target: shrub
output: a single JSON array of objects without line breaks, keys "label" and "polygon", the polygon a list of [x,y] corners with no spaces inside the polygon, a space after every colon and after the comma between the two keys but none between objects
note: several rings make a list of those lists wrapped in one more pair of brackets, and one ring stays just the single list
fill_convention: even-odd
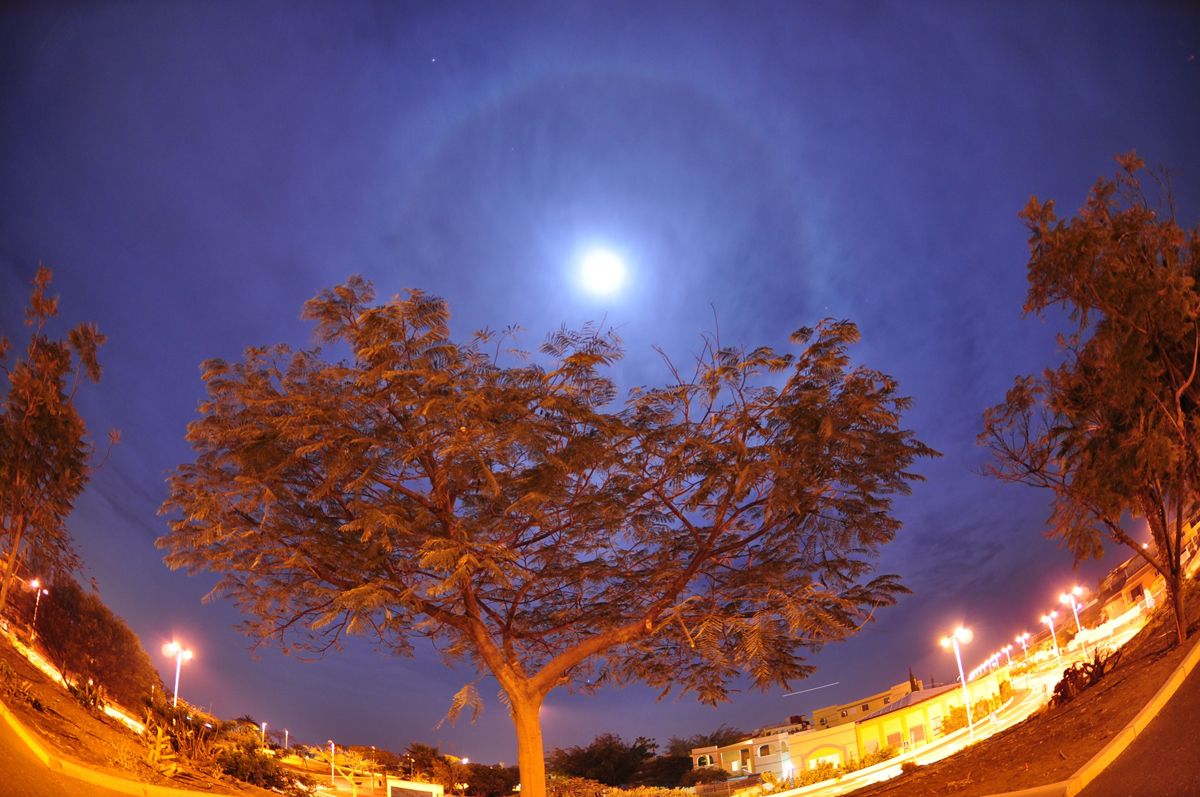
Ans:
[{"label": "shrub", "polygon": [[248,784],[270,789],[283,789],[289,781],[273,756],[267,755],[254,744],[242,744],[222,750],[218,756],[217,761],[223,773]]},{"label": "shrub", "polygon": [[876,764],[881,763],[895,757],[901,753],[899,749],[893,746],[887,746],[873,752],[868,753],[860,759],[849,761],[840,768],[842,774],[854,772]]},{"label": "shrub", "polygon": [[1120,653],[1105,653],[1097,649],[1093,654],[1092,659],[1079,662],[1069,667],[1064,671],[1062,679],[1055,685],[1053,702],[1055,706],[1063,705],[1073,699],[1086,689],[1096,684],[1106,675],[1114,669],[1120,657]]},{"label": "shrub", "polygon": [[728,771],[716,766],[710,766],[690,770],[683,775],[679,783],[685,787],[694,786],[700,784],[722,782],[730,779],[731,775]]},{"label": "shrub", "polygon": [[910,774],[917,771],[921,766],[915,761],[909,760],[900,763],[901,774]]},{"label": "shrub", "polygon": [[608,787],[597,781],[576,777],[553,777],[546,780],[546,789],[547,797],[604,797]]},{"label": "shrub", "polygon": [[694,797],[693,793],[684,789],[677,789],[640,786],[629,788],[615,788],[608,790],[606,797]]},{"label": "shrub", "polygon": [[135,633],[95,595],[87,592],[74,580],[68,578],[55,581],[42,599],[38,622],[38,637],[50,659],[69,683],[83,684],[89,679],[103,686],[112,700],[126,707],[136,707],[156,688],[161,690],[161,680]]}]

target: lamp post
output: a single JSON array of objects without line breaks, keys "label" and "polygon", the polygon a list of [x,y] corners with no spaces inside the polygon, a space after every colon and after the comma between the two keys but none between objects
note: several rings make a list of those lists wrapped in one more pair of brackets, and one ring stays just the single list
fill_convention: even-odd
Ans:
[{"label": "lamp post", "polygon": [[[1072,608],[1077,628],[1077,635],[1083,631],[1079,620],[1078,611],[1079,606],[1074,598],[1082,594],[1082,588],[1076,585],[1069,593],[1063,593],[1060,597],[1060,602],[1069,604]],[[1081,640],[1081,646],[1086,656],[1086,645]]]},{"label": "lamp post", "polygon": [[289,748],[289,733],[287,728],[285,728],[285,737],[284,754],[287,755]]},{"label": "lamp post", "polygon": [[266,749],[265,737],[265,733],[267,725],[265,721],[261,723],[261,743],[263,748]]},{"label": "lamp post", "polygon": [[954,650],[964,697],[964,705],[968,723],[970,738],[974,740],[974,736],[969,695],[966,685],[966,679],[963,672],[960,644],[970,642],[973,636],[971,631],[960,626],[955,630],[954,634],[941,640],[942,647],[948,647],[952,645]]},{"label": "lamp post", "polygon": [[35,589],[35,610],[32,621],[31,628],[31,644],[36,638],[36,622],[38,611],[40,604],[40,597],[44,594],[48,594],[48,590],[41,588],[40,583],[38,579],[34,579],[29,584]]},{"label": "lamp post", "polygon": [[1016,637],[1015,641],[1019,642],[1023,648],[1025,658],[1028,658],[1027,642],[1031,635],[1027,632],[1024,633]]},{"label": "lamp post", "polygon": [[335,766],[334,762],[336,754],[335,744],[332,740],[328,740],[331,748],[331,788],[333,788],[335,776]]},{"label": "lamp post", "polygon": [[1007,659],[1008,665],[1011,669],[1012,663],[1010,653],[1012,646],[1011,644],[1001,649]]},{"label": "lamp post", "polygon": [[1060,652],[1057,641],[1055,628],[1054,627],[1054,620],[1058,615],[1057,611],[1053,611],[1041,618],[1041,622],[1048,625],[1052,633],[1052,637],[1053,641],[1056,659],[1060,658]]},{"label": "lamp post", "polygon": [[163,646],[163,653],[169,657],[175,657],[177,661],[175,680],[174,696],[172,705],[176,708],[178,701],[178,690],[181,667],[183,660],[189,660],[193,657],[193,653],[189,650],[185,650],[177,642],[173,641]]}]

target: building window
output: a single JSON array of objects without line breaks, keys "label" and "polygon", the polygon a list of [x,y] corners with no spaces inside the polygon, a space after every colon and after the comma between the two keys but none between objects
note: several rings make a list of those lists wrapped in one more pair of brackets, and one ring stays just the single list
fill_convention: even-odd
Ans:
[{"label": "building window", "polygon": [[890,701],[890,696],[887,696],[883,698],[883,704],[886,705],[890,704],[891,700]]},{"label": "building window", "polygon": [[712,765],[713,761],[712,756],[708,755],[702,755],[697,758],[697,767],[707,767]]},{"label": "building window", "polygon": [[889,747],[900,748],[902,743],[902,735],[899,733],[887,734],[887,743]]},{"label": "building window", "polygon": [[843,709],[840,713],[840,717],[844,718],[848,716],[848,711]]},{"label": "building window", "polygon": [[790,751],[789,750],[788,741],[781,741],[780,745],[780,749],[782,753],[786,753]]},{"label": "building window", "polygon": [[865,702],[862,706],[862,710],[866,713],[869,709],[869,704]]},{"label": "building window", "polygon": [[764,744],[758,747],[758,756],[763,757],[771,755],[772,753],[771,749],[769,744]]}]

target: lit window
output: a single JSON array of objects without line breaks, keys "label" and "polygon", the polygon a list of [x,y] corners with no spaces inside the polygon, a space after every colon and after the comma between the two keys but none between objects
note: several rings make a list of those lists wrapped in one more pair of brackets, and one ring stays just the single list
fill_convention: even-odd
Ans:
[{"label": "lit window", "polygon": [[840,713],[841,717],[844,718],[848,716],[848,711],[843,709]]}]

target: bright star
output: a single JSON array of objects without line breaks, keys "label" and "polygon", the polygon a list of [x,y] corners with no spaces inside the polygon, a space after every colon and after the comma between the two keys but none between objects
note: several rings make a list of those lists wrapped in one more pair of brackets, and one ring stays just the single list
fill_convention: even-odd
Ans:
[{"label": "bright star", "polygon": [[611,294],[621,287],[626,277],[626,266],[619,256],[609,250],[595,249],[586,253],[582,259],[580,275],[584,286],[589,292],[599,295]]}]

